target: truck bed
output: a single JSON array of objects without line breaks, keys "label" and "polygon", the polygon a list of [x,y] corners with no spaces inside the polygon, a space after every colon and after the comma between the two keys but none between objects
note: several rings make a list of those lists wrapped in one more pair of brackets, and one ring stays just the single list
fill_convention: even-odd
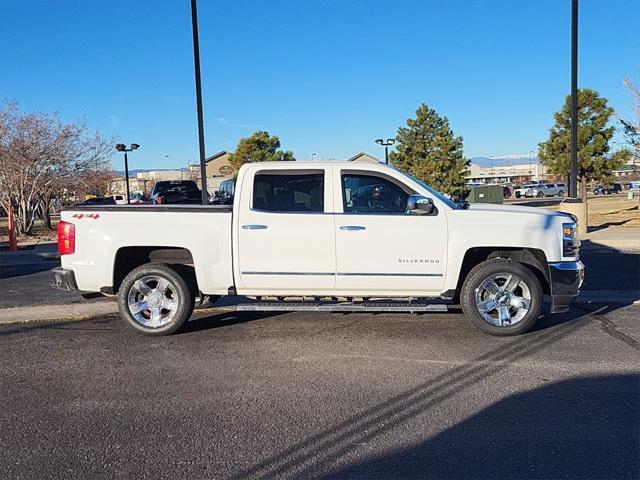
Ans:
[{"label": "truck bed", "polygon": [[62,210],[61,219],[75,225],[76,246],[74,254],[62,255],[61,262],[63,267],[74,271],[77,282],[87,291],[108,291],[119,279],[119,259],[126,258],[135,260],[145,254],[145,250],[159,247],[185,250],[193,263],[199,287],[206,294],[225,294],[233,284],[231,236],[232,206],[206,205],[107,205],[103,206],[77,206]]}]

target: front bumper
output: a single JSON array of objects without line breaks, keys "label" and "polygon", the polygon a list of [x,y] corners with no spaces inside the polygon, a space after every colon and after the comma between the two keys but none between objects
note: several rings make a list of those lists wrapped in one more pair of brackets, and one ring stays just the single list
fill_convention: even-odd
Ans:
[{"label": "front bumper", "polygon": [[584,264],[579,260],[574,262],[557,262],[549,264],[549,274],[552,300],[551,313],[562,313],[567,311],[571,303],[575,300],[579,293],[579,291],[584,279]]},{"label": "front bumper", "polygon": [[54,282],[49,285],[54,288],[64,290],[78,290],[78,288],[75,277],[74,272],[71,270],[65,269],[61,267],[57,267],[51,270],[54,276]]}]

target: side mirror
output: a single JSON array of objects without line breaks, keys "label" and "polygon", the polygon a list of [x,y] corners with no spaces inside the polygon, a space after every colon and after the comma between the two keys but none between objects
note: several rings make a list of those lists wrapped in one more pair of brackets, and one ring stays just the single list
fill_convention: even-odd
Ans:
[{"label": "side mirror", "polygon": [[412,214],[427,215],[432,214],[435,208],[432,201],[428,198],[421,195],[414,195],[409,195],[407,202],[407,209],[408,213]]}]

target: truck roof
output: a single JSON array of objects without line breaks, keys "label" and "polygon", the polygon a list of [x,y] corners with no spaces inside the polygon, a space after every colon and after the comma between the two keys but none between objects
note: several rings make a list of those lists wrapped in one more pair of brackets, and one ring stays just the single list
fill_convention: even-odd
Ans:
[{"label": "truck roof", "polygon": [[253,166],[275,166],[283,168],[292,168],[309,167],[307,168],[330,166],[336,165],[341,166],[346,166],[360,169],[375,168],[379,167],[393,169],[392,166],[381,163],[364,163],[348,161],[299,161],[301,160],[291,162],[283,161],[253,162],[244,164],[242,168]]}]

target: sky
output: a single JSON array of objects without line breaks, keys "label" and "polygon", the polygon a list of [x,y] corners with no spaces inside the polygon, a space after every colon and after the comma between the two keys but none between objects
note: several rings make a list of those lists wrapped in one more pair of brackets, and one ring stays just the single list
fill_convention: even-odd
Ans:
[{"label": "sky", "polygon": [[[292,150],[298,159],[343,159],[361,151],[384,157],[373,139],[392,137],[423,101],[449,119],[453,132],[463,137],[466,156],[526,155],[545,139],[570,85],[570,0],[274,0],[198,0],[206,154],[234,149],[238,139],[262,129],[280,137],[283,149]],[[190,0],[0,0],[0,66],[0,99],[16,100],[23,111],[59,112],[64,121],[81,121],[119,142],[142,145],[130,158],[130,168],[178,168],[198,160],[198,146],[190,7]],[[631,104],[621,85],[626,73],[637,82],[640,78],[640,0],[580,0],[580,45],[579,86],[597,89],[623,117],[631,115]],[[114,156],[115,167],[123,160]]]}]

